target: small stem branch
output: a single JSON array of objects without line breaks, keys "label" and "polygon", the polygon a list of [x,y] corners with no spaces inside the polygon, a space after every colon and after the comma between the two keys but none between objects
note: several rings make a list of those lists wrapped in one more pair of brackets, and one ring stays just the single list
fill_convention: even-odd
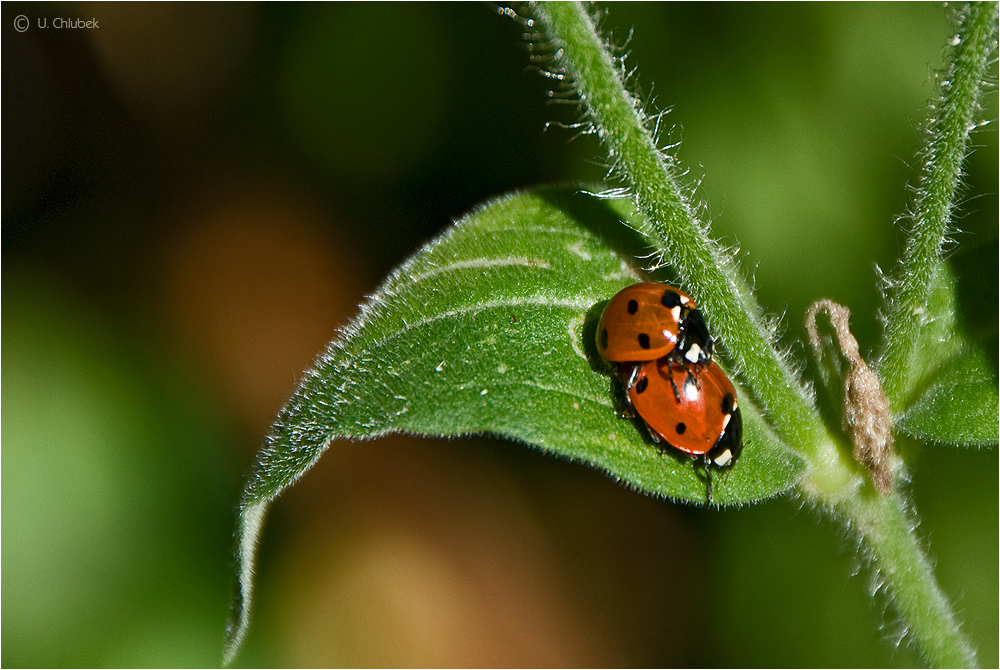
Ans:
[{"label": "small stem branch", "polygon": [[550,40],[553,63],[569,79],[623,179],[628,182],[638,209],[645,219],[644,234],[680,274],[686,287],[698,298],[728,354],[782,436],[805,453],[826,439],[826,431],[794,375],[771,345],[769,332],[763,325],[760,310],[731,263],[708,236],[683,193],[672,159],[658,148],[639,101],[625,88],[622,67],[612,59],[584,6],[575,2],[539,2],[533,6],[535,15],[542,23]]},{"label": "small stem branch", "polygon": [[998,4],[994,2],[975,2],[962,9],[957,33],[953,39],[954,53],[952,63],[941,82],[941,96],[932,106],[933,116],[928,129],[929,139],[923,154],[924,164],[913,212],[913,222],[888,307],[882,356],[878,366],[886,393],[894,410],[898,411],[916,380],[913,363],[919,334],[926,314],[930,282],[941,259],[941,250],[953,215],[955,196],[967,151],[968,138],[978,112],[981,87],[990,55],[995,50]]}]

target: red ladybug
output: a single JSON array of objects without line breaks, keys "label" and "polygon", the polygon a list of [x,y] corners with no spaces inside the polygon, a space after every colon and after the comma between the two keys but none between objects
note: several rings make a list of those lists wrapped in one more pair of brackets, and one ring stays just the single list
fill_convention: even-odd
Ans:
[{"label": "red ladybug", "polygon": [[654,441],[663,441],[672,447],[703,462],[707,479],[707,500],[711,502],[711,468],[729,468],[737,461],[742,449],[742,421],[734,387],[720,367],[713,361],[703,371],[695,373],[682,363],[664,357],[654,361],[620,364],[618,371],[632,407],[646,425]]},{"label": "red ladybug", "polygon": [[703,367],[709,363],[714,353],[714,341],[708,333],[704,320],[693,298],[676,288],[661,283],[639,283],[627,287],[614,296],[606,306],[597,328],[596,339],[598,351],[605,360],[616,363],[653,361],[668,355],[674,359],[698,367]]}]

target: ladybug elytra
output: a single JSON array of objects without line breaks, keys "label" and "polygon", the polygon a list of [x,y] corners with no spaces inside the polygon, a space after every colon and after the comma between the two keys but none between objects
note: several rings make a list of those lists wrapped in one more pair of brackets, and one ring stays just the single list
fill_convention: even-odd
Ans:
[{"label": "ladybug elytra", "polygon": [[596,337],[599,354],[614,366],[630,406],[644,422],[653,441],[663,442],[703,464],[707,479],[707,499],[711,502],[711,469],[732,467],[742,451],[742,421],[734,386],[714,360],[714,341],[693,298],[676,288],[660,283],[641,283],[627,287],[609,301],[598,324]]},{"label": "ladybug elytra", "polygon": [[630,404],[645,422],[654,440],[662,440],[674,448],[700,460],[707,466],[722,468],[731,466],[739,457],[742,447],[742,422],[734,387],[722,370],[714,361],[700,374],[692,374],[686,366],[664,357],[655,361],[621,367]]},{"label": "ladybug elytra", "polygon": [[597,329],[597,348],[603,358],[614,363],[651,361],[671,354],[693,365],[705,366],[714,355],[714,341],[709,335],[705,323],[696,303],[690,296],[676,288],[661,283],[640,283],[629,286],[614,296],[605,307]]}]

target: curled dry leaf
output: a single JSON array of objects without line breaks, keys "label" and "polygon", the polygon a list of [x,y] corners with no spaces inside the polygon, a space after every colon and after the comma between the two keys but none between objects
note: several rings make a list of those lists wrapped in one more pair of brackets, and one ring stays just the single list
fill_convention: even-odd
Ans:
[{"label": "curled dry leaf", "polygon": [[842,376],[843,390],[843,407],[842,416],[843,428],[852,437],[854,458],[869,470],[876,488],[883,496],[891,493],[893,486],[891,459],[893,451],[892,423],[889,403],[878,378],[860,355],[858,344],[849,328],[850,311],[845,307],[825,298],[812,304],[806,315],[806,326],[814,355],[824,373],[825,382],[829,388],[835,381],[830,369],[822,365],[823,343],[816,325],[816,315],[822,311],[827,315],[833,328],[840,355],[847,364]]}]

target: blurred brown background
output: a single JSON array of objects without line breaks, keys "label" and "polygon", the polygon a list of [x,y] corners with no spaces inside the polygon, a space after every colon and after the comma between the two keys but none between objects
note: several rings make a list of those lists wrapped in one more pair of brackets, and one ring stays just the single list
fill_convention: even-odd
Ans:
[{"label": "blurred brown background", "polygon": [[[530,68],[521,28],[486,4],[7,3],[2,6],[3,487],[3,666],[212,666],[219,662],[231,581],[230,547],[239,489],[270,422],[307,366],[391,268],[477,203],[501,193],[539,183],[600,180],[605,176],[596,142],[544,123],[574,121],[571,107],[546,104],[546,81]],[[591,471],[507,442],[478,439],[442,441],[399,436],[371,443],[337,444],[272,511],[261,548],[255,621],[239,664],[363,666],[910,666],[918,659],[895,641],[902,631],[842,532],[789,498],[719,514],[644,498]],[[847,304],[864,351],[878,342],[874,264],[891,269],[901,237],[891,223],[904,209],[926,104],[949,32],[944,10],[933,4],[610,4],[605,26],[630,43],[642,90],[672,112],[673,133],[723,243],[736,245],[767,309],[786,314],[785,340],[803,361],[801,315],[812,300],[825,296]],[[934,448],[917,456],[911,488],[940,578],[988,667],[997,663],[997,453]],[[997,137],[994,127],[976,135],[957,253],[963,307],[973,333],[987,333],[995,356],[997,314]],[[56,28],[57,18],[98,20],[97,29]]]}]

